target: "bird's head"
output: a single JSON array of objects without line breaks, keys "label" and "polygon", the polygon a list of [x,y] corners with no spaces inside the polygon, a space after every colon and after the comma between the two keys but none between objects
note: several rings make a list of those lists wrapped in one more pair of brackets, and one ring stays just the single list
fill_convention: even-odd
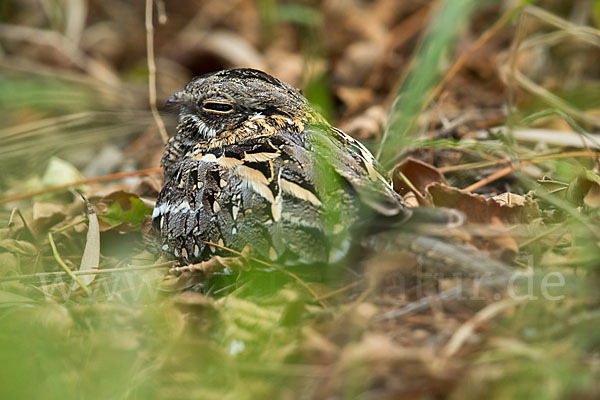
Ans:
[{"label": "bird's head", "polygon": [[249,124],[276,117],[297,120],[302,119],[305,112],[309,107],[307,101],[298,90],[283,82],[261,71],[245,68],[222,71],[197,77],[188,83],[182,91],[175,94],[167,102],[167,106],[178,105],[180,112],[179,132],[185,134],[188,140],[212,140],[219,141],[220,137],[230,135],[237,130],[244,129],[248,130]]}]

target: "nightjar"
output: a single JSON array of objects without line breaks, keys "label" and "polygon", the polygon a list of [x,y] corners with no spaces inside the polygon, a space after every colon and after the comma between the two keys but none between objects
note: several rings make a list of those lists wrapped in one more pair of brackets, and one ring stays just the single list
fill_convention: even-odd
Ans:
[{"label": "nightjar", "polygon": [[299,90],[261,71],[244,68],[222,71],[197,77],[188,83],[183,90],[170,98],[166,105],[178,105],[180,113],[177,134],[169,140],[161,162],[165,181],[153,212],[153,228],[159,234],[163,253],[185,265],[206,260],[216,254],[231,256],[221,246],[239,251],[249,246],[255,257],[286,263],[307,263],[336,262],[347,254],[358,231],[373,218],[386,217],[401,222],[410,216],[411,211],[406,208],[401,197],[395,193],[384,172],[372,155],[362,144],[326,122],[309,104]]}]

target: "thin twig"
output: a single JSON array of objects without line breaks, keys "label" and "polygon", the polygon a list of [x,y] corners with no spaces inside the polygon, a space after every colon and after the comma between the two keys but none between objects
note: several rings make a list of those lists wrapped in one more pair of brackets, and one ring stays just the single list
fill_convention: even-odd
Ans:
[{"label": "thin twig", "polygon": [[56,234],[65,231],[78,225],[83,223],[87,222],[88,218],[86,217],[84,217],[79,220],[71,223],[55,230],[54,229],[53,234]]},{"label": "thin twig", "polygon": [[[500,160],[496,161],[482,161],[457,165],[438,167],[439,171],[444,174],[450,172],[469,170],[494,166],[505,164],[509,164],[510,160]],[[535,163],[552,159],[586,157],[590,156],[588,152],[576,151],[578,152],[564,152],[539,156],[535,156],[521,157],[525,160],[530,160]]]},{"label": "thin twig", "polygon": [[500,160],[496,161],[481,161],[469,163],[454,165],[442,166],[436,168],[443,174],[451,172],[470,170],[474,169],[485,168],[493,166],[498,166],[506,164],[510,164],[510,160]]},{"label": "thin twig", "polygon": [[149,74],[148,84],[149,88],[149,101],[152,114],[162,139],[165,144],[168,140],[168,137],[165,126],[158,112],[156,105],[156,67],[154,55],[154,42],[153,37],[154,29],[152,20],[153,12],[153,0],[146,0],[145,25],[146,31],[147,53],[147,63]]},{"label": "thin twig", "polygon": [[473,191],[478,189],[509,174],[515,170],[531,164],[531,161],[525,161],[514,165],[508,166],[496,172],[481,180],[470,185],[463,190],[467,191]]},{"label": "thin twig", "polygon": [[89,178],[80,180],[65,184],[50,187],[38,190],[20,194],[0,199],[0,205],[3,204],[32,197],[38,195],[68,189],[76,186],[107,181],[114,180],[136,176],[145,175],[160,174],[163,172],[162,168],[149,168],[135,171],[115,173],[93,178]]},{"label": "thin twig", "polygon": [[490,183],[507,175],[517,169],[519,169],[529,165],[547,160],[574,157],[588,157],[594,158],[594,153],[591,154],[587,152],[573,152],[569,153],[562,153],[539,157],[535,159],[527,161],[523,161],[514,165],[509,166],[498,171],[479,181],[474,183],[463,189],[466,191],[474,191]]},{"label": "thin twig", "polygon": [[89,289],[73,272],[66,264],[62,259],[59,254],[53,239],[53,236],[51,232],[48,232],[48,236],[54,257],[57,262],[65,271],[84,291],[88,296],[91,296],[91,293]]},{"label": "thin twig", "polygon": [[156,0],[156,5],[158,17],[158,21],[161,25],[166,23],[168,20],[166,13],[166,9],[165,5],[164,0]]}]

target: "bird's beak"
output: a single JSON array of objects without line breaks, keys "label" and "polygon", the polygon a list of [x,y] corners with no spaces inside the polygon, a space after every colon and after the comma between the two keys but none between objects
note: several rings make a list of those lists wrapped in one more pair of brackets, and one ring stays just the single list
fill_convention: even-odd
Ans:
[{"label": "bird's beak", "polygon": [[173,95],[166,101],[165,106],[168,107],[179,104],[183,101],[184,95],[183,97],[183,92],[178,92]]}]

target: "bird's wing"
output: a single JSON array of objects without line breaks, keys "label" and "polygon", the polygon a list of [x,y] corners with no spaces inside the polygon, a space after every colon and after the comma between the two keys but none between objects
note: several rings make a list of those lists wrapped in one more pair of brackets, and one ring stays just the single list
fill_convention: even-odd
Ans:
[{"label": "bird's wing", "polygon": [[246,141],[212,153],[192,154],[175,164],[171,170],[171,175],[160,194],[153,215],[155,228],[162,233],[166,251],[170,250],[174,256],[188,262],[196,262],[209,257],[214,247],[205,246],[207,241],[241,251],[247,244],[264,258],[276,259],[286,254],[296,254],[298,259],[310,261],[327,261],[329,246],[321,211],[321,203],[312,181],[312,159],[310,153],[301,146],[284,139],[279,135],[252,138]]},{"label": "bird's wing", "polygon": [[338,129],[327,125],[316,125],[305,128],[304,134],[307,142],[320,160],[332,166],[336,173],[345,179],[356,192],[363,203],[382,215],[389,216],[408,215],[403,200],[394,190],[381,167],[370,152],[359,142]]}]

